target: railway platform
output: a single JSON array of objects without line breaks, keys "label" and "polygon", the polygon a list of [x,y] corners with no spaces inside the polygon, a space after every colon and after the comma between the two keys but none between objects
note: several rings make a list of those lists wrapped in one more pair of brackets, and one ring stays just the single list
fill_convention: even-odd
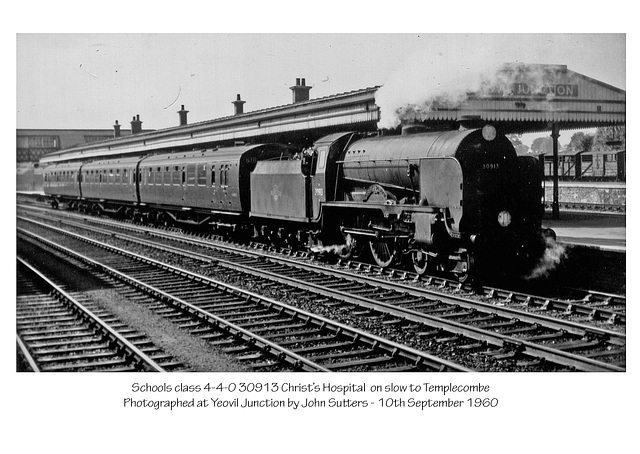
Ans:
[{"label": "railway platform", "polygon": [[556,233],[559,242],[575,245],[591,247],[609,251],[626,252],[626,214],[621,214],[560,210],[560,220],[552,220],[550,211],[546,212],[542,223],[544,227],[553,229]]},{"label": "railway platform", "polygon": [[551,220],[551,211],[546,212],[542,223],[543,227],[552,228],[556,233],[559,245],[564,247],[552,250],[551,262],[558,265],[548,275],[550,280],[571,287],[592,289],[622,295],[626,294],[626,214],[564,210],[560,209],[560,220]]}]

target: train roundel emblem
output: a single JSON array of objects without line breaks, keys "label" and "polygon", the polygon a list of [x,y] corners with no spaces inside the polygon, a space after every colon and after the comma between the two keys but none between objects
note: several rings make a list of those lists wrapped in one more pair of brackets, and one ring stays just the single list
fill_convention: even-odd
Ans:
[{"label": "train roundel emblem", "polygon": [[277,201],[280,197],[282,194],[282,192],[277,185],[274,185],[274,186],[271,192],[270,193],[274,201]]}]

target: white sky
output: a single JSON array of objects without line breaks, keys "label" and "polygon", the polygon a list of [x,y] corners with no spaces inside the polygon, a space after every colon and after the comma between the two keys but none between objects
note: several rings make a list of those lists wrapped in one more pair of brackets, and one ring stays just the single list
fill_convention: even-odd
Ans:
[{"label": "white sky", "polygon": [[311,99],[386,83],[405,68],[424,68],[425,77],[441,77],[446,85],[447,72],[454,64],[467,70],[492,62],[519,61],[529,63],[565,64],[572,70],[626,90],[625,34],[269,34],[17,34],[17,128],[110,128],[117,119],[126,129],[134,115],[139,114],[144,128],[157,129],[178,125],[177,111],[183,103],[189,112],[190,123],[231,115],[236,94],[241,94],[246,112],[291,103],[290,88],[298,77],[305,77],[308,85],[312,85]]}]

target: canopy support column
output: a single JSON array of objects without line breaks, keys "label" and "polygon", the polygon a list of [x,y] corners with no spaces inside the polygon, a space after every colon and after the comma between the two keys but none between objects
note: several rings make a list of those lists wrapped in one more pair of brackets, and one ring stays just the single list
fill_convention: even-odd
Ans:
[{"label": "canopy support column", "polygon": [[558,138],[560,137],[559,130],[559,126],[557,123],[553,123],[551,136],[553,140],[553,190],[552,213],[552,219],[557,220],[559,219],[559,199],[558,176],[558,166],[559,162],[558,151]]}]

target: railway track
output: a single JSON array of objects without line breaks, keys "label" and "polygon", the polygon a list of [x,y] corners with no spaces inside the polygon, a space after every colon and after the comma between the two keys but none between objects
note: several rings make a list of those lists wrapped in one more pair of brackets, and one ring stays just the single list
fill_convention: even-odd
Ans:
[{"label": "railway track", "polygon": [[[351,277],[354,272],[366,278],[375,274],[375,279],[369,279],[370,285],[379,286],[381,280],[397,283],[399,290],[404,291],[407,282],[414,283],[420,287],[429,289],[439,293],[443,292],[478,297],[491,304],[514,307],[521,310],[545,313],[552,316],[605,326],[626,326],[626,300],[624,296],[572,288],[553,289],[556,293],[560,292],[559,298],[487,286],[464,284],[439,276],[421,276],[415,273],[394,269],[386,269],[373,265],[351,260],[339,260],[338,265],[348,272],[340,276]],[[272,263],[280,263],[284,266],[302,267],[299,260],[294,261],[283,258],[278,260],[270,251],[263,252],[259,250],[240,252],[237,246],[226,247],[219,243],[212,243],[206,240],[187,236],[182,232],[174,233],[98,219],[91,219],[92,223],[110,228],[115,228],[119,231],[126,230],[136,234],[161,238],[191,246],[197,250],[204,247],[211,251],[215,250],[221,253],[212,257],[223,259],[228,258],[227,252],[249,258],[267,259]],[[313,256],[304,252],[298,252],[294,254],[308,258]],[[321,266],[310,266],[306,268],[316,272]],[[262,266],[258,261],[256,266]]]},{"label": "railway track", "polygon": [[82,255],[39,236],[20,229],[20,234],[35,240],[96,268],[131,285],[156,299],[153,309],[164,317],[170,318],[191,332],[247,364],[247,368],[253,370],[282,370],[281,363],[294,370],[319,371],[344,371],[373,370],[398,371],[466,371],[464,367],[412,349],[286,305],[188,272],[120,249],[86,240],[83,246],[93,250],[84,252],[93,256]]},{"label": "railway track", "polygon": [[18,286],[16,319],[17,329],[16,340],[20,354],[30,370],[36,372],[123,371],[142,371],[161,372],[180,369],[182,365],[166,355],[151,343],[145,335],[124,325],[107,313],[96,308],[92,310],[77,298],[49,279],[32,265],[18,256],[17,274]]},{"label": "railway track", "polygon": [[[216,266],[308,292],[327,298],[327,304],[348,304],[360,311],[357,315],[363,319],[381,318],[386,325],[417,324],[430,328],[419,333],[424,338],[434,337],[442,342],[442,337],[460,341],[460,348],[467,351],[482,351],[487,356],[521,358],[520,364],[532,365],[546,362],[580,370],[624,370],[624,363],[626,339],[625,335],[598,328],[586,327],[580,323],[548,317],[453,296],[431,295],[423,290],[378,279],[343,275],[336,277],[336,271],[314,266],[279,262],[273,259],[250,257],[243,251],[244,257],[241,264],[237,255],[231,260],[218,257],[198,257],[200,264],[214,261]],[[121,237],[129,241],[135,241],[146,247],[155,247],[147,240]],[[175,246],[171,253],[185,253],[182,245],[178,251]],[[202,248],[205,244],[199,242],[198,247]],[[188,240],[178,238],[183,243]],[[548,305],[541,310],[549,310]]]},{"label": "railway track", "polygon": [[[530,308],[565,317],[585,318],[596,322],[600,321],[612,325],[626,325],[626,296],[597,291],[554,286],[554,288],[527,292],[511,289],[499,288],[494,286],[463,283],[441,276],[419,275],[414,272],[391,268],[384,268],[355,260],[339,259],[335,265],[349,272],[369,276],[374,275],[378,278],[399,283],[413,282],[420,286],[439,292],[478,296],[493,304],[511,305],[525,309]],[[64,217],[80,219],[86,223],[124,230],[149,236],[162,237],[198,247],[211,247],[214,243],[219,250],[224,250],[224,238],[209,235],[201,236],[190,234],[177,229],[166,230],[143,227],[127,223],[119,223],[102,218],[96,218],[65,213]],[[244,249],[249,256],[263,257],[275,260],[274,255],[289,257],[302,260],[307,259],[312,261],[321,254],[285,249],[278,249],[259,243],[253,243]],[[241,245],[231,245],[229,250],[237,253]],[[208,239],[219,239],[220,242],[211,243]]]}]

